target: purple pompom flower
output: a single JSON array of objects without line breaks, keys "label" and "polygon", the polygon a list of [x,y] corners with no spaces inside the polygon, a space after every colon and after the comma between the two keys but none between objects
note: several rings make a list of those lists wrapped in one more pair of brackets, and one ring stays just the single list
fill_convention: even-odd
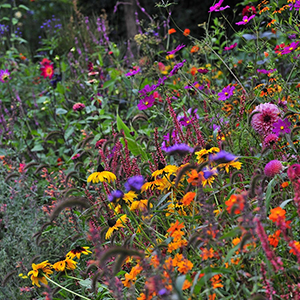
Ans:
[{"label": "purple pompom flower", "polygon": [[169,147],[165,150],[167,154],[172,155],[176,154],[183,155],[181,156],[188,154],[186,153],[191,153],[195,150],[193,148],[187,145],[182,143],[183,144],[176,144],[172,146]]},{"label": "purple pompom flower", "polygon": [[127,192],[132,191],[139,192],[141,189],[144,183],[144,179],[142,175],[135,175],[137,176],[130,177],[124,185],[127,191]]},{"label": "purple pompom flower", "polygon": [[111,202],[115,202],[122,198],[124,195],[124,193],[123,192],[119,190],[116,190],[114,191],[110,194],[108,196],[108,200]]},{"label": "purple pompom flower", "polygon": [[222,164],[230,162],[235,160],[237,157],[232,154],[227,152],[223,150],[215,154],[209,156],[209,160],[214,162],[218,164]]},{"label": "purple pompom flower", "polygon": [[277,160],[273,160],[266,164],[266,165],[264,169],[264,174],[269,177],[274,177],[275,175],[280,173],[280,172],[283,168],[283,166],[281,162]]}]

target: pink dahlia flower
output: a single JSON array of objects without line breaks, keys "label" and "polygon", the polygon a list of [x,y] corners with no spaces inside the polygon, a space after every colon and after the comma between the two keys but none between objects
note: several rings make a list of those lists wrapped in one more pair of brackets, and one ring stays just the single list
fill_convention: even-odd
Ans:
[{"label": "pink dahlia flower", "polygon": [[277,160],[273,160],[266,164],[266,165],[264,169],[264,174],[269,177],[274,177],[275,175],[280,173],[280,172],[283,168],[283,166],[281,162]]},{"label": "pink dahlia flower", "polygon": [[280,111],[277,105],[269,103],[259,104],[254,110],[253,113],[257,112],[259,113],[254,114],[252,118],[251,124],[255,131],[256,130],[259,134],[263,135],[266,135],[270,133],[272,133],[273,128],[273,124],[277,122],[280,118]]}]

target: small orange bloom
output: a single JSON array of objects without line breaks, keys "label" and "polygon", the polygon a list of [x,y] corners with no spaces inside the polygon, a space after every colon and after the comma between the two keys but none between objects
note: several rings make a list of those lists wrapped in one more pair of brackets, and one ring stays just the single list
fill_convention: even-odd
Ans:
[{"label": "small orange bloom", "polygon": [[196,67],[192,67],[190,70],[190,73],[194,76],[197,72],[198,74],[198,72]]},{"label": "small orange bloom", "polygon": [[171,225],[169,229],[166,231],[171,234],[169,235],[172,236],[173,236],[174,232],[179,230],[185,227],[183,223],[179,223],[179,222],[177,219],[175,223],[171,223]]},{"label": "small orange bloom", "polygon": [[183,33],[184,36],[188,36],[190,33],[190,29],[185,29]]},{"label": "small orange bloom", "polygon": [[192,283],[188,280],[186,279],[184,282],[182,289],[183,290],[185,290],[191,287],[192,285]]},{"label": "small orange bloom", "polygon": [[280,219],[284,221],[285,221],[285,217],[286,211],[280,207],[275,207],[277,208],[271,209],[271,214],[269,215],[269,219],[273,221],[275,223],[279,221]]},{"label": "small orange bloom", "polygon": [[290,247],[292,247],[292,249],[290,249],[290,253],[295,254],[293,255],[297,255],[296,251],[297,252],[299,252],[300,254],[300,242],[296,241],[291,241],[289,244]]},{"label": "small orange bloom", "polygon": [[199,51],[200,50],[199,46],[193,46],[190,51],[191,53],[195,53]]},{"label": "small orange bloom", "polygon": [[177,32],[176,31],[174,28],[170,28],[172,29],[169,29],[168,33],[169,35]]},{"label": "small orange bloom", "polygon": [[221,284],[221,276],[223,276],[218,274],[216,275],[215,275],[210,279],[212,283],[212,287],[215,289],[221,287],[223,287],[223,284]]},{"label": "small orange bloom", "polygon": [[285,187],[289,186],[289,182],[283,182],[281,185],[282,188],[287,188]]},{"label": "small orange bloom", "polygon": [[216,298],[216,294],[215,293],[211,295],[210,294],[208,300],[215,300]]},{"label": "small orange bloom", "polygon": [[231,214],[232,213],[237,214],[241,213],[241,212],[244,208],[244,197],[241,195],[236,195],[234,194],[230,196],[229,200],[225,201],[226,207],[227,212]]},{"label": "small orange bloom", "polygon": [[187,206],[191,204],[191,203],[194,199],[196,195],[196,193],[192,192],[188,192],[182,199],[181,201],[183,205]]},{"label": "small orange bloom", "polygon": [[188,174],[189,177],[187,181],[189,182],[187,183],[191,183],[194,186],[199,184],[200,178],[200,177],[196,170],[194,168],[191,172],[191,173]]},{"label": "small orange bloom", "polygon": [[202,250],[202,258],[203,260],[207,260],[209,258],[213,258],[214,256],[214,252],[213,248],[210,248],[209,250],[205,248],[203,249]]},{"label": "small orange bloom", "polygon": [[267,57],[269,56],[269,53],[268,52],[264,52],[264,56]]},{"label": "small orange bloom", "polygon": [[281,231],[279,230],[277,230],[273,235],[269,235],[268,238],[268,240],[271,246],[274,246],[272,247],[276,248],[280,239],[280,235]]}]

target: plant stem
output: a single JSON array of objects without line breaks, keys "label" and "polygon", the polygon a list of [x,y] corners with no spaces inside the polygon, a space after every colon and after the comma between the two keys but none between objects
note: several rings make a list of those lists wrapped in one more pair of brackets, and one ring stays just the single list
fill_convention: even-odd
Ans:
[{"label": "plant stem", "polygon": [[62,286],[54,281],[48,277],[47,276],[47,280],[48,280],[54,284],[55,285],[66,291],[71,293],[83,299],[90,300],[91,300],[91,299],[81,295],[75,292],[70,290],[65,287]]}]

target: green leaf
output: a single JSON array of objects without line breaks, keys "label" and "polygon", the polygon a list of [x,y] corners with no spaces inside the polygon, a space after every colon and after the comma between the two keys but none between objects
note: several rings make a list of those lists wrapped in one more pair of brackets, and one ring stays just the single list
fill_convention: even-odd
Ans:
[{"label": "green leaf", "polygon": [[82,287],[88,288],[90,289],[92,284],[92,280],[90,279],[86,279],[84,280],[80,280],[79,283]]},{"label": "green leaf", "polygon": [[69,126],[66,131],[64,137],[66,141],[67,141],[70,136],[71,136],[74,131],[74,127],[73,126]]},{"label": "green leaf", "polygon": [[186,276],[187,275],[181,275],[183,276],[178,276],[176,279],[175,286],[178,293],[182,296],[182,289]]},{"label": "green leaf", "polygon": [[57,92],[58,92],[63,95],[65,93],[65,89],[63,85],[59,82],[57,84],[57,89],[56,87]]},{"label": "green leaf", "polygon": [[[138,143],[136,143],[136,141],[132,139],[132,137],[130,133],[130,129],[125,125],[119,116],[118,114],[117,116],[117,127],[119,131],[123,130],[126,138],[129,150],[131,151],[133,155],[141,155],[141,156],[145,162],[146,161],[148,160],[148,157],[146,153]],[[135,133],[135,132],[133,129],[132,131]]]},{"label": "green leaf", "polygon": [[265,205],[266,207],[266,211],[268,214],[270,202],[272,197],[272,190],[276,183],[275,178],[273,178],[269,183],[267,188],[266,195]]},{"label": "green leaf", "polygon": [[67,69],[67,64],[65,62],[61,62],[61,68],[62,72],[65,72]]},{"label": "green leaf", "polygon": [[103,84],[102,90],[103,89],[107,88],[113,85],[114,83],[115,85],[115,79],[112,79],[107,81]]},{"label": "green leaf", "polygon": [[34,146],[35,147],[31,149],[32,152],[36,152],[44,150],[43,146],[40,144],[38,144]]},{"label": "green leaf", "polygon": [[11,4],[2,4],[1,6],[0,4],[0,8],[11,8]]},{"label": "green leaf", "polygon": [[56,110],[56,114],[59,115],[63,115],[67,113],[68,111],[62,108],[57,108]]},{"label": "green leaf", "polygon": [[15,25],[19,22],[18,19],[14,18],[12,18],[12,24]]},{"label": "green leaf", "polygon": [[21,8],[28,11],[29,9],[29,8],[22,4],[18,6],[19,10]]}]

